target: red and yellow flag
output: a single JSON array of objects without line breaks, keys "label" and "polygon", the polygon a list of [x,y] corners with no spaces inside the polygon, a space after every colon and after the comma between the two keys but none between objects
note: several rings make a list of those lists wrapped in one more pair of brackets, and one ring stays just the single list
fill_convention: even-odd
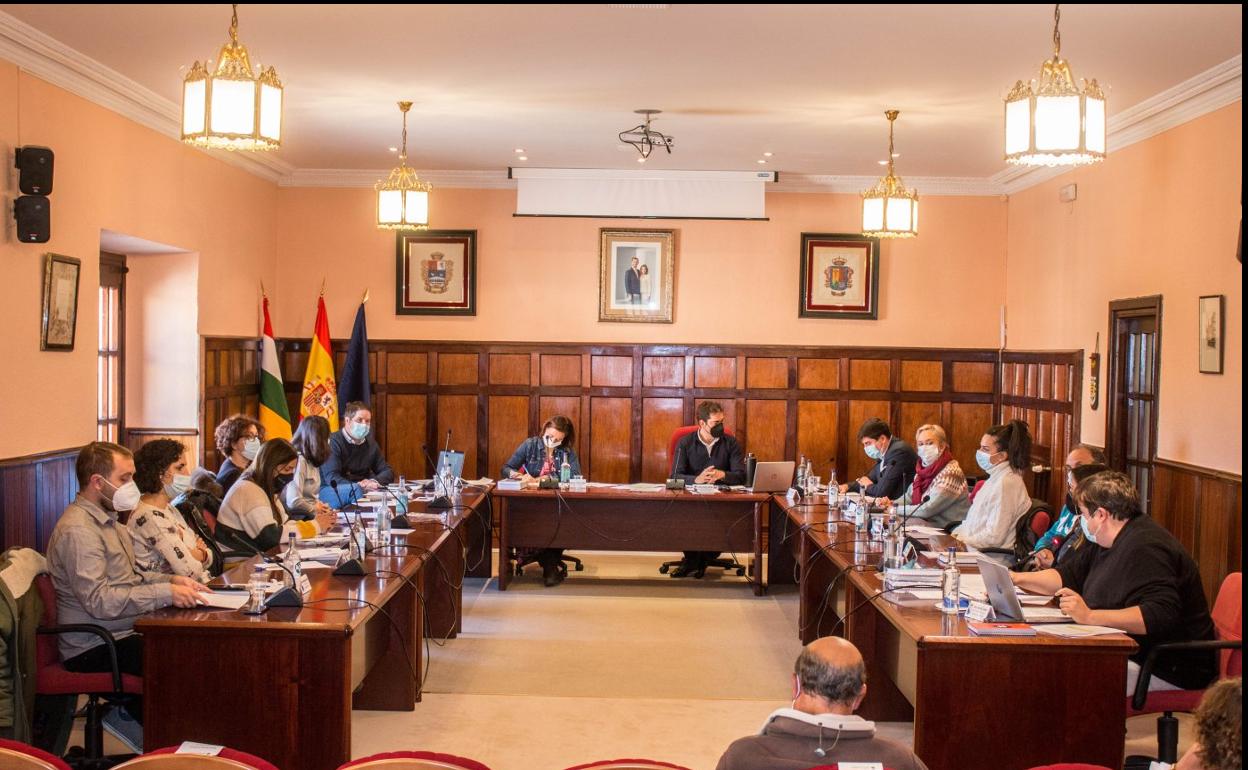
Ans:
[{"label": "red and yellow flag", "polygon": [[337,384],[335,379],[330,336],[326,310],[323,295],[318,298],[318,307],[313,336],[300,401],[300,416],[320,415],[328,420],[331,431],[337,431],[339,427],[339,406],[337,402]]}]

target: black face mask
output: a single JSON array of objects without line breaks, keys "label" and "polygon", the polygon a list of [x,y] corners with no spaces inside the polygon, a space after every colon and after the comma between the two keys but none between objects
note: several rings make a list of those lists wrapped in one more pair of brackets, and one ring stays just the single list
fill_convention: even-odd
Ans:
[{"label": "black face mask", "polygon": [[294,474],[283,474],[275,477],[274,482],[274,494],[278,493],[286,487],[294,478]]},{"label": "black face mask", "polygon": [[722,422],[711,427],[709,431],[712,437],[716,439],[722,438],[725,432],[725,428]]}]

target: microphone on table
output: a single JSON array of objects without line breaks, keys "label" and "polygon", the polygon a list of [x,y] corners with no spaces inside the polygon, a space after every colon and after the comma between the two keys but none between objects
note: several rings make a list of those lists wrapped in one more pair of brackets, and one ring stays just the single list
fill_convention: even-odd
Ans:
[{"label": "microphone on table", "polygon": [[235,538],[236,542],[240,544],[257,555],[264,562],[268,564],[274,564],[286,572],[291,578],[291,586],[284,586],[265,601],[265,607],[288,607],[301,608],[304,604],[301,592],[298,589],[298,580],[293,571],[280,560],[269,556],[261,551],[249,542],[241,538]]},{"label": "microphone on table", "polygon": [[[349,538],[359,554],[356,558],[348,558],[341,561],[335,568],[332,574],[336,576],[364,576],[365,572],[363,564],[363,557],[371,548],[365,533],[358,506],[354,518],[355,527],[349,531]],[[341,503],[341,497],[339,493],[337,479],[330,482]],[[357,536],[357,532],[364,542],[362,548]],[[350,521],[351,512],[344,511]]]},{"label": "microphone on table", "polygon": [[675,457],[672,469],[671,478],[667,479],[665,486],[669,490],[681,490],[685,489],[687,484],[686,480],[676,476],[677,471],[681,468],[681,454],[683,447],[683,443],[677,442],[675,450]]},{"label": "microphone on table", "polygon": [[[442,494],[438,495],[438,478],[439,470],[434,462],[426,444],[422,444],[422,449],[433,470],[433,489],[435,496],[433,500],[429,501],[425,506],[429,509],[448,509],[453,508],[453,504],[446,493],[447,491],[443,484]],[[448,429],[448,436],[447,441],[449,446],[450,431]]]}]

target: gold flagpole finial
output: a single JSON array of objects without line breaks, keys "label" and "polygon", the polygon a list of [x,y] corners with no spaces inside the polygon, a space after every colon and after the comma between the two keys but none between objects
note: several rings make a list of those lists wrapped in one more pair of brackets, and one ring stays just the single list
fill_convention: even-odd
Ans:
[{"label": "gold flagpole finial", "polygon": [[369,291],[367,288],[364,293],[363,297],[361,301],[361,305],[367,302],[369,298]]},{"label": "gold flagpole finial", "polygon": [[267,300],[267,292],[264,285],[263,280],[261,280],[260,285],[262,293],[262,297]]},{"label": "gold flagpole finial", "polygon": [[320,295],[322,298],[325,292],[325,285],[327,278],[323,277],[322,285],[320,291]]}]

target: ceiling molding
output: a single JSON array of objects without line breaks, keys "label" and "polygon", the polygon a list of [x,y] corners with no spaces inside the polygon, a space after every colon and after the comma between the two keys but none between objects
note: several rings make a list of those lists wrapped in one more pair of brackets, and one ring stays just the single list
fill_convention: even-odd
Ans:
[{"label": "ceiling molding", "polygon": [[[766,188],[768,192],[835,193],[847,193],[858,194],[876,185],[881,176],[819,175],[788,173],[781,171],[779,177],[779,182]],[[988,179],[971,177],[905,177],[904,182],[923,196],[987,196],[1004,194],[1004,187]]]},{"label": "ceiling molding", "polygon": [[[335,188],[373,188],[378,182],[387,179],[391,169],[296,169],[278,180],[279,187]],[[421,179],[432,184],[435,188],[516,189],[515,181],[508,178],[507,169],[491,170],[421,170],[416,170]]]},{"label": "ceiling molding", "polygon": [[[1108,123],[1107,148],[1110,154],[1204,115],[1242,100],[1242,54],[1232,58],[1146,100],[1111,116]],[[1039,168],[1012,166],[988,178],[1002,186],[1007,194],[1013,194],[1070,171],[1071,167]]]},{"label": "ceiling molding", "polygon": [[[180,107],[135,81],[103,65],[6,13],[0,11],[0,58],[12,62],[23,71],[175,140],[181,140]],[[199,150],[247,172],[274,182],[294,171],[293,166],[271,155]]]}]

